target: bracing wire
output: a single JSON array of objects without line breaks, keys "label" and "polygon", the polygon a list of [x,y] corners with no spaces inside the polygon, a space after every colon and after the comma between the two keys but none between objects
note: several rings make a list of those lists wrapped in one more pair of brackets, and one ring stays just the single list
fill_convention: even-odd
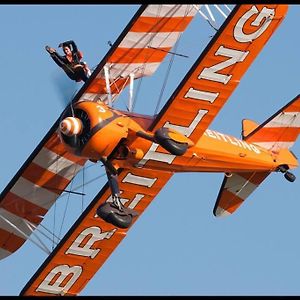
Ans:
[{"label": "bracing wire", "polygon": [[[172,66],[174,61],[175,55],[172,55],[170,59],[170,60],[167,71],[160,93],[157,103],[154,113],[154,115],[158,113],[158,110],[160,106],[162,99],[169,77],[171,69]],[[176,42],[174,46],[174,49],[176,53],[176,51],[178,46],[179,38]]]},{"label": "bracing wire", "polygon": [[82,189],[81,204],[81,213],[83,212],[84,206],[84,199],[85,183],[85,165],[82,169]]}]

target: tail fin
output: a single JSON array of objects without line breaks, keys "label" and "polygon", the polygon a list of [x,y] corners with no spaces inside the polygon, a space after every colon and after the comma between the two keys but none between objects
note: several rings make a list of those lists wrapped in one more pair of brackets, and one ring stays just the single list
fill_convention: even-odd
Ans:
[{"label": "tail fin", "polygon": [[234,173],[229,176],[231,177],[225,176],[213,211],[213,214],[218,217],[221,216],[226,216],[231,214],[236,211],[239,207],[245,200],[262,182],[271,172],[248,172]]},{"label": "tail fin", "polygon": [[290,102],[267,120],[263,123],[256,127],[254,122],[247,120],[243,120],[243,139],[250,143],[256,144],[262,147],[277,153],[281,149],[287,149],[293,146],[300,132],[300,94]]}]

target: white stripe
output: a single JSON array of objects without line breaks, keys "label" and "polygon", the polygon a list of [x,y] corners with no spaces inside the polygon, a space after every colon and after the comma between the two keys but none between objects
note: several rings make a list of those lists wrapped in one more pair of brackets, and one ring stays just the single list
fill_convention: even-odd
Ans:
[{"label": "white stripe", "polygon": [[216,210],[215,215],[218,217],[223,216],[221,217],[231,215],[231,213],[230,213],[219,206],[218,206]]},{"label": "white stripe", "polygon": [[96,101],[101,99],[98,99],[98,94],[96,93],[84,93],[81,97],[79,101]]},{"label": "white stripe", "polygon": [[72,120],[74,127],[74,129],[73,134],[77,134],[79,133],[81,128],[80,125],[79,120],[75,118],[72,119]]},{"label": "white stripe", "polygon": [[193,7],[193,5],[149,5],[146,9],[142,14],[141,16],[146,17],[176,17],[193,16],[195,15],[197,11]]},{"label": "white stripe", "polygon": [[64,133],[67,134],[69,133],[72,127],[71,120],[67,119],[63,120],[63,122],[64,122],[66,126],[65,131]]},{"label": "white stripe", "polygon": [[[108,95],[106,94],[96,94],[96,93],[94,94],[90,93],[89,98],[90,99],[85,99],[85,101],[92,101],[94,102],[101,101],[107,104],[108,104]],[[119,95],[117,94],[112,94],[112,101],[116,100],[114,99]]]},{"label": "white stripe", "polygon": [[122,183],[130,183],[147,187],[149,188],[152,187],[155,182],[156,182],[157,178],[151,178],[139,176],[135,175],[131,173],[128,173],[124,178],[122,181]]},{"label": "white stripe", "polygon": [[128,33],[122,42],[120,43],[119,48],[145,48],[149,46],[157,48],[169,47],[173,47],[180,35],[180,32],[162,32],[154,33],[134,32],[128,32]]},{"label": "white stripe", "polygon": [[[0,208],[0,215],[2,216],[14,225],[21,231],[25,233],[25,234],[29,236],[32,232],[26,225],[24,222],[24,219],[16,215],[11,213],[3,208]],[[1,218],[0,219],[0,228],[8,232],[12,233],[17,236],[25,240],[26,240],[25,236],[15,229],[8,223]]]},{"label": "white stripe", "polygon": [[130,73],[133,73],[136,79],[142,76],[149,76],[153,74],[159,66],[160,66],[161,62],[155,62],[153,63],[130,63],[132,64],[124,63],[117,63],[112,65],[110,69],[110,78],[115,78],[119,76],[126,77],[130,75]]},{"label": "white stripe", "polygon": [[12,253],[6,250],[0,248],[0,260],[10,255],[11,253],[12,255]]},{"label": "white stripe", "polygon": [[300,113],[298,112],[284,112],[274,118],[268,123],[263,127],[287,127],[288,124],[288,127],[300,127]]},{"label": "white stripe", "polygon": [[11,192],[24,199],[36,205],[48,210],[54,202],[59,196],[53,192],[50,192],[50,191],[35,184],[22,177],[20,177],[17,181],[16,183],[11,190]]},{"label": "white stripe", "polygon": [[72,180],[73,178],[78,172],[78,171],[83,167],[55,153],[44,147],[43,147],[36,157],[34,158],[33,162],[41,167],[61,176],[67,179],[68,180]]},{"label": "white stripe", "polygon": [[295,142],[294,141],[292,142],[252,142],[252,144],[254,144],[266,149],[276,151],[280,149],[288,149],[293,146]]},{"label": "white stripe", "polygon": [[242,199],[245,200],[257,187],[257,186],[241,176],[237,175],[238,174],[233,174],[233,176],[227,179],[224,189],[225,189]]}]

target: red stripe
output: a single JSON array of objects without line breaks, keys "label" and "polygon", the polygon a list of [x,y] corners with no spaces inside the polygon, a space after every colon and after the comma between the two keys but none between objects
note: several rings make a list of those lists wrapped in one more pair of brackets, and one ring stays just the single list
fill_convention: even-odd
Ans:
[{"label": "red stripe", "polygon": [[5,230],[0,228],[0,246],[1,248],[10,252],[14,252],[15,251],[22,246],[22,244],[27,240],[20,238],[22,237],[17,236],[12,233],[8,232]]},{"label": "red stripe", "polygon": [[258,186],[270,173],[271,172],[258,172],[254,173],[252,172],[248,173],[249,172],[245,173],[238,173],[236,174],[248,180],[253,184],[254,184]]},{"label": "red stripe", "polygon": [[224,189],[220,200],[218,204],[218,206],[227,211],[230,213],[232,213],[242,204],[244,200],[240,198],[236,195],[232,193],[225,189]]},{"label": "red stripe", "polygon": [[288,142],[295,141],[297,138],[300,131],[300,127],[263,127],[256,133],[252,136],[251,135],[247,141],[248,142]]},{"label": "red stripe", "polygon": [[1,207],[5,209],[11,213],[27,220],[35,224],[39,224],[42,220],[42,219],[39,215],[43,216],[49,211],[16,195],[11,192],[8,192],[8,193],[5,197],[1,202]]},{"label": "red stripe", "polygon": [[[107,94],[105,79],[99,78],[95,78],[92,82],[87,88],[87,89],[85,93],[106,94]],[[114,82],[110,87],[112,95],[113,94],[118,94],[120,90],[121,89],[126,86],[129,82],[130,81],[126,78],[121,78],[119,79],[114,81]],[[127,82],[125,86],[125,84],[126,80]]]},{"label": "red stripe", "polygon": [[67,150],[61,142],[59,137],[57,133],[54,133],[47,142],[44,147],[69,160],[73,162],[82,166],[85,164],[86,160],[71,154],[71,153],[67,151]]},{"label": "red stripe", "polygon": [[43,187],[50,190],[50,191],[55,193],[60,194],[61,192],[51,189],[52,188],[60,190],[64,190],[67,185],[71,182],[67,179],[48,170],[43,168],[36,164],[32,162],[26,169],[23,173],[22,176],[23,177],[37,185],[41,187]]}]

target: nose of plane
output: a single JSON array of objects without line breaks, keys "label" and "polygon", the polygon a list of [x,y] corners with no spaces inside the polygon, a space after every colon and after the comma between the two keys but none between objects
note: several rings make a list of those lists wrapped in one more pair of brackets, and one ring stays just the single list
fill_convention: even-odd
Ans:
[{"label": "nose of plane", "polygon": [[64,119],[63,119],[60,124],[60,130],[64,135],[71,136],[81,134],[83,129],[83,125],[81,120],[75,117],[68,117]]}]

